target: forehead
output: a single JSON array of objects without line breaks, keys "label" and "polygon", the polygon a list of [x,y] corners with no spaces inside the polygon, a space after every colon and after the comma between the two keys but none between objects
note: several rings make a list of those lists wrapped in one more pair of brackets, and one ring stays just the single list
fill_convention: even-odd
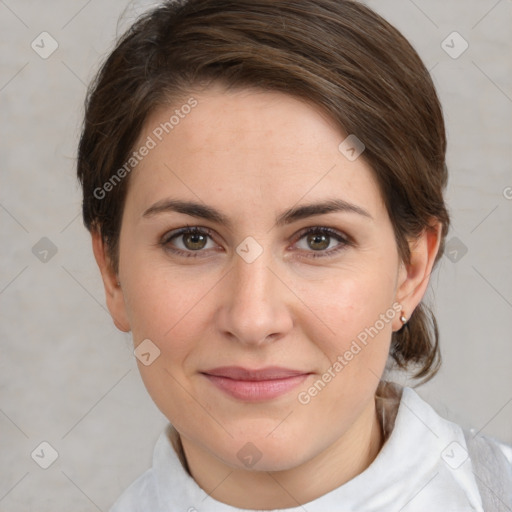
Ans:
[{"label": "forehead", "polygon": [[[222,85],[216,84],[201,93],[189,93],[171,106],[162,106],[151,113],[144,126],[144,132],[166,123],[174,114],[187,110],[186,105],[193,98],[198,104],[187,114],[182,113],[178,122],[172,129],[168,135],[176,140],[185,141],[189,150],[222,152],[242,146],[247,150],[259,150],[275,142],[278,146],[272,145],[272,149],[281,153],[289,151],[291,157],[296,151],[309,150],[314,144],[326,147],[331,141],[334,153],[343,133],[332,121],[316,107],[298,98],[276,91],[268,91],[254,88],[250,89],[239,89],[227,91]],[[174,122],[178,121],[175,116]]]},{"label": "forehead", "polygon": [[195,194],[200,200],[213,199],[218,194],[233,198],[233,194],[241,194],[248,201],[259,201],[263,204],[296,202],[305,195],[311,200],[334,194],[346,199],[356,199],[367,204],[374,203],[374,214],[381,208],[380,197],[371,169],[362,158],[350,162],[339,150],[339,145],[347,136],[334,122],[319,109],[304,101],[279,92],[248,89],[228,92],[218,85],[205,91],[187,95],[171,106],[161,106],[148,117],[139,137],[136,148],[151,140],[151,149],[132,172],[128,195],[137,201],[139,210],[150,201],[161,199],[168,193],[180,191],[190,198]]}]

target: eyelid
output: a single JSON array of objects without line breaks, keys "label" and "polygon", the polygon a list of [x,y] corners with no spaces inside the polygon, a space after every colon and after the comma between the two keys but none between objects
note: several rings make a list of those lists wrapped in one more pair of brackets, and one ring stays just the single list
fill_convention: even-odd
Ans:
[{"label": "eyelid", "polygon": [[209,236],[213,238],[212,234],[215,232],[209,228],[201,226],[189,225],[187,224],[186,226],[168,231],[164,233],[160,239],[161,243],[166,243],[173,239],[178,237],[181,235],[191,233],[196,233]]},{"label": "eyelid", "polygon": [[214,231],[209,228],[201,226],[194,226],[186,225],[186,226],[166,232],[160,239],[157,245],[159,245],[168,251],[180,255],[185,255],[185,257],[197,257],[206,251],[200,250],[194,251],[190,250],[186,251],[181,249],[169,247],[171,240],[187,234],[194,234],[194,233],[209,237],[214,242]]},{"label": "eyelid", "polygon": [[317,232],[326,233],[331,236],[338,238],[347,243],[354,243],[351,237],[345,233],[337,229],[328,226],[320,225],[312,225],[314,226],[307,227],[300,230],[295,236],[296,241],[303,237],[303,236],[312,232]]},{"label": "eyelid", "polygon": [[[305,251],[305,258],[326,258],[333,257],[347,247],[355,245],[352,237],[336,229],[327,226],[317,225],[316,225],[301,229],[295,236],[293,244],[295,244],[305,236],[311,233],[319,233],[326,234],[330,237],[336,239],[339,243],[337,246],[328,250],[318,251],[308,250],[310,251]],[[302,251],[299,249],[295,249],[292,251]]]}]

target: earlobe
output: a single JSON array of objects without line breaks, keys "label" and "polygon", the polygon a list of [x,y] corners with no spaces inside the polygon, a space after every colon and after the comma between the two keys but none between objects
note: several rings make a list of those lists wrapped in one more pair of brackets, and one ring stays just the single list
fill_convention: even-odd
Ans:
[{"label": "earlobe", "polygon": [[[401,264],[400,274],[397,291],[396,300],[402,305],[402,313],[406,318],[410,318],[414,310],[421,301],[427,289],[430,277],[440,245],[442,233],[442,224],[436,221],[431,227],[425,229],[419,237],[409,243],[410,253],[410,260],[408,264],[404,263]],[[397,330],[401,328],[401,324]]]},{"label": "earlobe", "polygon": [[102,277],[105,293],[106,303],[114,323],[117,328],[124,332],[130,332],[130,327],[126,312],[126,309],[123,292],[119,284],[118,278],[109,260],[105,245],[99,231],[96,230],[91,233],[93,252]]}]

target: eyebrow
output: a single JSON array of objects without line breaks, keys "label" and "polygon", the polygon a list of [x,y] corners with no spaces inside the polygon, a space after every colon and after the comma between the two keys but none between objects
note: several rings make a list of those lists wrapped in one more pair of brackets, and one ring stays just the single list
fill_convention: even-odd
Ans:
[{"label": "eyebrow", "polygon": [[[341,199],[331,199],[322,202],[314,203],[293,207],[283,212],[276,217],[275,223],[279,227],[310,217],[335,212],[341,212],[354,213],[368,218],[373,219],[369,212],[359,206],[353,204]],[[142,218],[149,218],[161,213],[176,212],[207,220],[232,228],[232,223],[229,218],[218,210],[210,206],[192,201],[186,201],[168,198],[157,202],[144,211]]]}]

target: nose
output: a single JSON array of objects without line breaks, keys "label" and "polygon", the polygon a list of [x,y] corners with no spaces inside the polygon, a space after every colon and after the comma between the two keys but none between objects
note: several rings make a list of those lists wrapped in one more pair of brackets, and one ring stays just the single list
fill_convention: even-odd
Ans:
[{"label": "nose", "polygon": [[294,295],[283,282],[284,280],[273,268],[270,251],[265,250],[256,260],[249,263],[237,254],[233,256],[233,266],[224,280],[223,291],[217,314],[218,327],[224,334],[246,345],[256,346],[278,340],[291,330],[293,326],[293,319],[290,306]]}]

